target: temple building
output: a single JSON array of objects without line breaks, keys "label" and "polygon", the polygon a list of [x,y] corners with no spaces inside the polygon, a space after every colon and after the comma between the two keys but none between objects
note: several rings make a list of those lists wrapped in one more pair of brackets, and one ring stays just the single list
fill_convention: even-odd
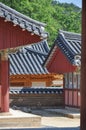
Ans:
[{"label": "temple building", "polygon": [[0,111],[3,112],[8,112],[9,110],[9,65],[8,54],[11,53],[12,53],[17,50],[23,46],[37,43],[47,38],[48,34],[44,29],[45,28],[45,24],[41,22],[34,20],[24,15],[9,7],[5,5],[0,2]]},{"label": "temple building", "polygon": [[20,86],[27,87],[48,87],[55,86],[60,87],[58,86],[63,86],[63,81],[62,83],[63,77],[64,76],[53,73],[49,73],[47,69],[45,68],[47,67],[43,67],[43,63],[47,56],[49,52],[49,48],[48,44],[46,40],[43,41],[39,43],[27,46],[24,47],[20,49],[15,53],[9,54],[10,68],[10,86],[19,87],[19,86],[22,87]]},{"label": "temple building", "polygon": [[46,67],[47,68],[49,72],[54,73],[63,74],[64,76],[64,82],[65,102],[65,106],[74,107],[80,107],[80,76],[81,60],[81,35],[79,34],[74,33],[60,30],[58,35],[49,53],[49,54],[44,63],[44,67]]},{"label": "temple building", "polygon": [[26,46],[20,49],[15,53],[9,54],[10,72],[10,106],[13,107],[14,105],[17,106],[25,106],[31,108],[41,108],[45,107],[46,108],[55,107],[59,107],[64,105],[63,92],[63,75],[58,74],[54,73],[49,73],[45,66],[44,68],[43,65],[43,64],[50,50],[48,44],[46,40],[43,40],[43,41],[39,43]]}]

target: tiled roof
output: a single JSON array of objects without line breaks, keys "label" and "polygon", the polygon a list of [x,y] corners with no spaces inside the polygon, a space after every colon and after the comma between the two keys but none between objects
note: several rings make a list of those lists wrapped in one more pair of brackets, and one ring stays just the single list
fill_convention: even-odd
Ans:
[{"label": "tiled roof", "polygon": [[42,41],[44,42],[41,42],[37,44],[30,45],[24,48],[27,50],[27,51],[31,49],[32,50],[33,48],[33,50],[38,52],[47,54],[49,51],[49,47],[46,41]]},{"label": "tiled roof", "polygon": [[77,55],[81,55],[81,35],[79,34],[68,32],[60,30],[59,33],[59,34],[55,42],[57,45],[58,47],[59,45],[59,47],[68,59],[68,61],[69,59],[72,64],[74,64],[75,60],[74,62],[74,57]]},{"label": "tiled roof", "polygon": [[32,32],[37,35],[41,36],[42,38],[46,38],[48,34],[45,32],[44,33],[44,28],[45,24],[32,19],[24,15],[9,7],[5,5],[0,2],[0,17],[5,18],[5,21],[8,21],[13,23],[15,27],[15,25],[17,25],[21,27],[21,28],[30,32]]},{"label": "tiled roof", "polygon": [[12,88],[14,87],[10,87],[10,94],[62,94],[63,92],[63,88],[59,87],[58,88],[56,87],[52,87],[54,88],[51,87],[46,88],[48,87],[45,88],[28,88],[18,87],[20,88],[16,87]]},{"label": "tiled roof", "polygon": [[[51,59],[51,57],[52,57],[54,52],[56,51],[57,47],[59,47],[62,52],[73,65],[78,65],[78,62],[80,66],[81,54],[81,35],[76,33],[69,32],[60,30],[58,36],[55,41],[55,42],[51,48],[51,49],[44,63],[44,66],[46,66]],[[75,59],[76,57],[76,61]]]},{"label": "tiled roof", "polygon": [[43,42],[34,45],[34,44],[23,48],[21,49],[17,52],[13,54],[9,54],[10,64],[10,75],[23,74],[47,74],[49,73],[46,68],[42,66],[43,63],[48,53],[49,49],[47,42],[48,41],[41,41]]}]

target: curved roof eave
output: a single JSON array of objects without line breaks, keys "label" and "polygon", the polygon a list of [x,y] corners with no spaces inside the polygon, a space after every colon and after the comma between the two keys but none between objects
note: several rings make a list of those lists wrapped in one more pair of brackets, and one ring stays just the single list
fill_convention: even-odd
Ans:
[{"label": "curved roof eave", "polygon": [[10,21],[11,22],[15,25],[19,25],[21,28],[26,30],[30,32],[35,32],[33,33],[42,37],[42,38],[46,38],[48,35],[48,33],[44,31],[44,28],[46,24],[43,23],[32,19],[24,15],[9,7],[0,2],[0,17],[5,18],[6,21]]}]

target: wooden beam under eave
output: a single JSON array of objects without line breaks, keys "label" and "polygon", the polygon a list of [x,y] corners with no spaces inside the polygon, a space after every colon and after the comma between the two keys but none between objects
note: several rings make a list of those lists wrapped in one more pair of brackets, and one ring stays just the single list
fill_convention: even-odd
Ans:
[{"label": "wooden beam under eave", "polygon": [[7,22],[9,21],[4,22],[4,18],[0,17],[0,37],[1,35],[0,40],[0,48],[1,50],[6,49],[19,47],[31,44],[33,43],[34,44],[41,41],[40,36],[41,38],[41,34],[39,35],[33,34],[35,35],[31,35],[31,32],[26,30],[22,31],[21,27],[20,26],[16,26],[14,27],[12,22]]}]

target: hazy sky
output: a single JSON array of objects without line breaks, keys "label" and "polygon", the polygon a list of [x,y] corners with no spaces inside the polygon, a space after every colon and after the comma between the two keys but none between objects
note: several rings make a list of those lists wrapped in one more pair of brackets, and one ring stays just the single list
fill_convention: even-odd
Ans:
[{"label": "hazy sky", "polygon": [[62,3],[66,3],[64,2],[68,3],[72,3],[80,7],[82,6],[82,0],[56,0]]}]

